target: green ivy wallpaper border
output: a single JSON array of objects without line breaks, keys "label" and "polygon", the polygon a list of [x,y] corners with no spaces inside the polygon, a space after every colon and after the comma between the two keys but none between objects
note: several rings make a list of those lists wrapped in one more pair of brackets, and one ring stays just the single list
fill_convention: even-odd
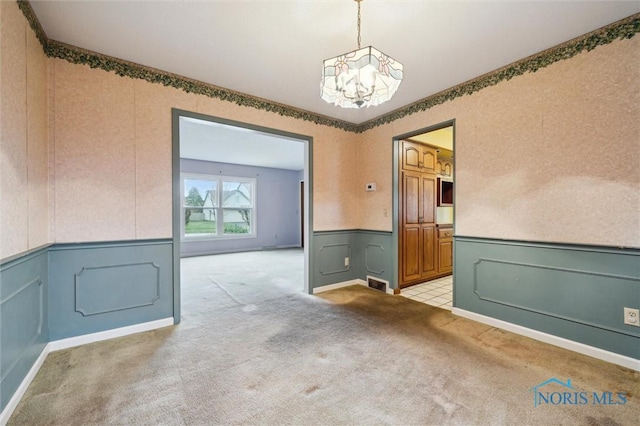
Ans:
[{"label": "green ivy wallpaper border", "polygon": [[17,0],[18,5],[43,47],[45,54],[49,57],[62,59],[75,64],[81,64],[115,73],[120,76],[141,79],[146,81],[180,89],[188,93],[198,94],[273,113],[340,129],[350,132],[360,133],[428,109],[459,97],[471,94],[523,74],[536,71],[559,61],[571,58],[585,51],[590,51],[599,46],[609,44],[616,40],[630,39],[640,31],[640,13],[631,16],[594,31],[538,53],[438,93],[396,110],[360,124],[354,124],[224,88],[102,54],[90,51],[49,39],[46,35],[28,0]]},{"label": "green ivy wallpaper border", "polygon": [[484,88],[493,86],[503,81],[507,81],[517,76],[530,72],[535,72],[556,62],[571,58],[585,51],[590,51],[599,46],[609,44],[616,40],[629,39],[640,31],[640,13],[626,18],[594,31],[528,57],[458,85],[376,118],[360,124],[357,132],[362,132],[428,109],[459,97],[477,92]]}]

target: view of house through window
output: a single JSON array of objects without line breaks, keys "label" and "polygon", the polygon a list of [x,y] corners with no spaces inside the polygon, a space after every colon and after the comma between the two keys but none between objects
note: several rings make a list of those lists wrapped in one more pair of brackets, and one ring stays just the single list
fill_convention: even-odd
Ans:
[{"label": "view of house through window", "polygon": [[255,179],[219,176],[182,174],[183,206],[183,238],[203,238],[255,236]]}]

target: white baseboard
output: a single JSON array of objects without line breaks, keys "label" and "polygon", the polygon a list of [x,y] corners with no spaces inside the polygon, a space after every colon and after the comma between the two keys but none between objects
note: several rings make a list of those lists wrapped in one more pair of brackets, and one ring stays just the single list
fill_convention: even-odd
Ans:
[{"label": "white baseboard", "polygon": [[31,368],[15,392],[5,408],[0,413],[0,425],[5,426],[8,422],[15,409],[26,392],[26,391],[40,369],[49,353],[49,345],[47,344],[44,348]]},{"label": "white baseboard", "polygon": [[158,320],[90,334],[53,341],[47,344],[23,380],[5,408],[0,414],[0,426],[6,425],[13,412],[19,403],[34,378],[42,366],[49,353],[78,346],[110,339],[152,330],[174,325],[174,318],[171,317]]},{"label": "white baseboard", "polygon": [[336,289],[353,285],[360,285],[367,286],[367,284],[364,280],[360,279],[356,279],[327,285],[314,288],[312,293],[315,294]]},{"label": "white baseboard", "polygon": [[637,371],[640,371],[640,360],[567,339],[557,336],[535,330],[515,324],[455,307],[451,310],[453,314],[521,335],[579,353]]},{"label": "white baseboard", "polygon": [[[313,294],[315,294],[340,288],[349,286],[354,285],[362,285],[368,287],[367,281],[360,279],[353,279],[355,280],[346,281],[338,283],[331,284],[319,287],[313,289]],[[386,294],[395,295],[394,289],[390,287],[388,282],[384,280],[379,280],[387,283]]]},{"label": "white baseboard", "polygon": [[101,341],[152,330],[169,326],[174,325],[174,318],[172,317],[153,321],[94,333],[53,341],[48,344],[50,352],[61,350],[73,347]]}]

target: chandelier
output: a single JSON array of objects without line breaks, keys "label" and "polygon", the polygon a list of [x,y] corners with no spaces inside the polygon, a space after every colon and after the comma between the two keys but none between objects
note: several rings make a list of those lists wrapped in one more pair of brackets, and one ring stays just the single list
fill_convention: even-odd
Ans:
[{"label": "chandelier", "polygon": [[353,0],[358,3],[357,22],[357,41],[358,49],[323,61],[321,88],[321,98],[327,102],[345,108],[358,108],[378,105],[391,99],[397,90],[402,80],[403,74],[403,65],[372,46],[361,48],[361,0]]}]

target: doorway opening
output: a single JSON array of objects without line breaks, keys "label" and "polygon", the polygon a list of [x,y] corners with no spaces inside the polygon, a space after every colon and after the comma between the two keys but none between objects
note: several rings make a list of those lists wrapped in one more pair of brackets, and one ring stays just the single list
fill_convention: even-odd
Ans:
[{"label": "doorway opening", "polygon": [[398,248],[397,265],[398,292],[402,295],[424,303],[450,310],[454,304],[453,295],[454,233],[455,179],[454,155],[455,119],[394,138],[394,242]]},{"label": "doorway opening", "polygon": [[[312,208],[311,137],[181,110],[172,109],[173,141],[172,163],[173,177],[173,218],[174,322],[180,322],[181,312],[182,279],[193,278],[214,286],[234,303],[242,303],[237,294],[244,292],[246,300],[250,300],[248,288],[268,292],[270,283],[279,288],[309,293],[310,289]],[[285,269],[274,265],[288,265],[292,268],[290,277],[298,277],[285,285],[287,278]],[[183,273],[181,264],[191,268],[187,274]],[[300,181],[305,183],[301,193]]]}]

